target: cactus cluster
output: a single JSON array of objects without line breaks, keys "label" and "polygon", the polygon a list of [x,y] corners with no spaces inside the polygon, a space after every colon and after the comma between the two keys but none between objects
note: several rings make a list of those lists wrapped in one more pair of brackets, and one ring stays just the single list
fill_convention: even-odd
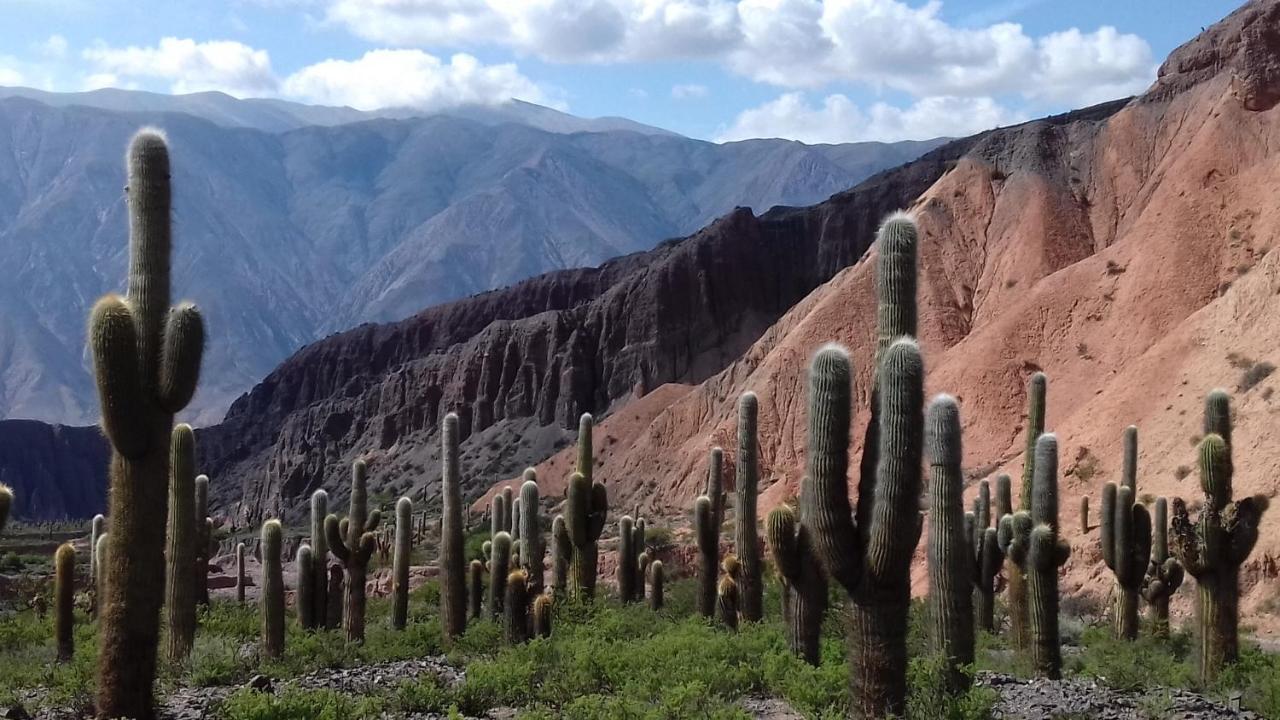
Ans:
[{"label": "cactus cluster", "polygon": [[760,561],[757,512],[759,473],[757,428],[758,400],[756,394],[748,391],[741,395],[738,402],[738,446],[735,480],[736,504],[736,520],[734,528],[734,549],[743,567],[739,587],[742,620],[759,623],[763,616],[763,587]]},{"label": "cactus cluster", "polygon": [[1204,435],[1198,446],[1200,484],[1206,499],[1197,517],[1193,522],[1183,499],[1174,497],[1172,521],[1173,550],[1181,565],[1196,581],[1198,665],[1201,682],[1210,684],[1225,665],[1238,659],[1239,570],[1257,542],[1259,522],[1269,503],[1263,495],[1235,500],[1233,493],[1232,426],[1229,397],[1225,391],[1215,390],[1206,397],[1204,417]]},{"label": "cactus cluster", "polygon": [[953,397],[942,395],[934,399],[929,406],[926,422],[927,426],[929,476],[928,497],[929,526],[928,551],[929,591],[928,604],[934,649],[946,660],[948,687],[954,691],[966,689],[968,678],[962,669],[974,662],[974,637],[972,576],[973,564],[970,560],[974,535],[971,528],[966,528],[963,498],[962,448],[959,406]]},{"label": "cactus cluster", "polygon": [[1131,426],[1124,430],[1122,478],[1120,484],[1106,483],[1103,488],[1101,506],[1102,519],[1100,537],[1104,562],[1115,576],[1115,597],[1112,617],[1114,634],[1118,639],[1135,640],[1138,633],[1138,599],[1151,554],[1152,544],[1152,521],[1147,508],[1137,501],[1137,427]]},{"label": "cactus cluster", "polygon": [[1150,558],[1142,583],[1141,593],[1149,608],[1149,617],[1152,633],[1157,637],[1167,637],[1169,630],[1169,600],[1182,584],[1184,577],[1184,570],[1180,562],[1169,555],[1168,536],[1168,502],[1162,497],[1156,500],[1153,521],[1153,531]]},{"label": "cactus cluster", "polygon": [[441,620],[444,637],[450,640],[459,636],[465,631],[467,619],[466,602],[465,554],[462,520],[463,514],[459,449],[459,420],[456,414],[448,413],[442,422],[442,502],[441,537],[439,555],[441,598]]},{"label": "cactus cluster", "polygon": [[[999,545],[996,528],[992,526],[990,484],[986,479],[979,482],[979,492],[972,511],[965,514],[965,528],[972,560],[971,575],[975,588],[977,626],[988,632],[995,632],[994,607],[994,598],[998,588],[1001,565],[1005,559]],[[1006,497],[1009,490],[1009,480],[1006,475],[997,480],[998,487],[1002,483]]]},{"label": "cactus cluster", "polygon": [[344,570],[342,622],[347,642],[362,642],[365,634],[366,579],[368,562],[375,549],[376,537],[373,531],[377,528],[381,516],[378,510],[367,511],[367,466],[361,459],[353,462],[349,515],[340,521],[333,513],[327,516],[325,522],[325,534],[330,553],[340,562]]},{"label": "cactus cluster", "polygon": [[109,295],[96,302],[89,319],[89,342],[101,408],[102,428],[111,446],[108,538],[111,546],[106,556],[110,579],[101,602],[96,708],[100,717],[127,717],[144,720],[154,717],[153,692],[165,571],[164,558],[170,464],[170,439],[175,414],[188,404],[197,386],[204,345],[204,327],[200,313],[189,302],[170,307],[171,201],[169,152],[160,132],[145,128],[132,139],[127,157],[130,260],[127,296]]},{"label": "cactus cluster", "polygon": [[[1029,378],[1027,390],[1027,422],[1025,430],[1025,445],[1019,499],[1020,511],[1029,511],[1035,472],[1035,450],[1038,439],[1044,432],[1047,379],[1043,372],[1036,372]],[[1028,602],[1028,590],[1024,573],[1019,563],[1006,556],[1006,567],[1007,581],[1006,598],[1010,623],[1010,640],[1014,650],[1025,650],[1030,641]]]},{"label": "cactus cluster", "polygon": [[570,565],[572,595],[585,600],[593,599],[595,591],[598,556],[598,540],[605,526],[608,512],[608,493],[603,483],[592,481],[594,461],[592,442],[593,417],[589,414],[582,414],[579,425],[578,458],[577,471],[570,477],[565,506],[565,519],[573,549]]}]

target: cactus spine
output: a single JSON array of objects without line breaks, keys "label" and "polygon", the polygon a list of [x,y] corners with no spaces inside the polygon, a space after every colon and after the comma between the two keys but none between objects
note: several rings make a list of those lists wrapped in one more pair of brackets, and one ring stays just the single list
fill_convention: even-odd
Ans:
[{"label": "cactus spine", "polygon": [[506,591],[506,584],[509,574],[512,542],[509,534],[501,531],[492,541],[489,569],[490,583],[487,604],[489,618],[496,619],[502,615]]},{"label": "cactus spine", "polygon": [[524,482],[520,488],[521,526],[521,537],[518,545],[521,567],[527,575],[528,590],[531,595],[541,594],[544,580],[544,561],[545,549],[542,543],[539,490],[534,469],[529,467],[524,473]]},{"label": "cactus spine", "polygon": [[170,435],[175,414],[187,405],[196,388],[204,342],[202,317],[193,305],[185,303],[170,308],[171,194],[168,150],[164,138],[154,130],[143,130],[133,138],[128,154],[128,201],[130,221],[130,269],[126,298],[111,294],[99,300],[90,314],[89,335],[104,431],[112,447],[108,536],[113,549],[107,553],[111,581],[102,608],[96,710],[100,718],[153,719],[153,689],[165,568],[163,560],[167,522]]},{"label": "cactus spine", "polygon": [[298,623],[302,629],[309,629],[315,627],[317,622],[314,616],[315,604],[312,594],[316,589],[314,574],[315,570],[313,549],[308,544],[301,544],[296,551],[295,566],[297,578],[297,584],[295,597]]},{"label": "cactus spine", "polygon": [[[400,631],[406,626],[408,614],[409,575],[410,555],[412,547],[412,520],[413,508],[412,501],[406,497],[401,497],[396,504],[395,542],[393,560],[393,594],[392,627]],[[457,579],[458,590],[462,591],[461,572]],[[465,604],[459,612],[465,625]]]},{"label": "cactus spine", "polygon": [[702,617],[711,618],[715,612],[717,591],[718,537],[715,527],[714,505],[709,497],[703,495],[696,499],[694,505],[694,528],[699,557],[698,572],[697,608]]},{"label": "cactus spine", "polygon": [[[167,625],[166,657],[171,664],[181,664],[189,655],[193,644],[196,625],[196,597],[197,551],[196,544],[198,540],[194,475],[195,453],[193,432],[188,424],[180,424],[174,427],[171,438],[171,461],[168,512],[168,531],[166,557],[165,610]],[[202,517],[198,525],[204,525]]]},{"label": "cactus spine", "polygon": [[731,631],[736,631],[738,627],[739,599],[739,592],[737,583],[732,576],[726,575],[720,581],[717,587],[716,600],[716,614],[719,622]]},{"label": "cactus spine", "polygon": [[273,519],[264,523],[261,532],[261,552],[262,558],[260,588],[261,624],[261,643],[262,651],[268,658],[278,658],[283,654],[285,633],[284,620],[285,605],[281,555],[282,549],[282,527],[279,521]]},{"label": "cactus spine", "polygon": [[75,568],[76,553],[71,543],[64,543],[57,548],[54,558],[55,574],[55,607],[54,620],[58,662],[69,662],[74,654],[74,618]]},{"label": "cactus spine", "polygon": [[1150,557],[1152,542],[1152,525],[1150,516],[1145,506],[1136,502],[1137,427],[1129,426],[1125,431],[1123,439],[1124,455],[1121,486],[1108,482],[1103,489],[1104,512],[1100,537],[1103,543],[1102,552],[1105,564],[1114,573],[1116,589],[1113,610],[1113,632],[1118,639],[1135,640],[1138,633],[1138,596]]},{"label": "cactus spine", "polygon": [[1182,566],[1177,559],[1169,557],[1167,533],[1168,523],[1167,501],[1163,497],[1156,500],[1153,524],[1153,539],[1150,559],[1143,581],[1141,593],[1149,605],[1152,634],[1157,637],[1167,637],[1169,628],[1168,607],[1170,597],[1181,585],[1184,578],[1184,572]]},{"label": "cactus spine", "polygon": [[1239,570],[1257,542],[1259,522],[1269,503],[1264,496],[1255,496],[1234,500],[1229,396],[1223,391],[1215,389],[1206,399],[1204,424],[1205,434],[1198,448],[1201,486],[1205,499],[1203,508],[1194,522],[1190,519],[1186,505],[1181,498],[1174,498],[1172,524],[1174,553],[1185,570],[1197,580],[1198,665],[1201,682],[1207,685],[1214,680],[1225,665],[1235,662],[1238,657]]},{"label": "cactus spine", "polygon": [[820,635],[822,619],[827,607],[828,597],[827,581],[810,547],[810,535],[802,520],[798,520],[793,509],[786,505],[779,505],[766,517],[766,540],[782,583],[782,610],[790,649],[811,665],[818,666],[820,659]]},{"label": "cactus spine", "polygon": [[963,667],[974,662],[973,593],[971,588],[973,563],[969,561],[973,534],[966,535],[964,519],[960,408],[953,397],[942,395],[934,399],[929,408],[927,419],[930,469],[929,498],[930,527],[928,543],[929,601],[934,649],[947,659],[949,688],[953,691],[963,691],[969,683]]},{"label": "cactus spine", "polygon": [[763,588],[760,565],[757,508],[757,499],[759,475],[757,431],[758,399],[754,392],[745,392],[738,400],[738,448],[735,484],[736,498],[736,520],[734,529],[735,551],[743,567],[739,590],[742,619],[748,622],[759,622],[763,615]]},{"label": "cactus spine", "polygon": [[527,577],[522,570],[517,569],[508,575],[506,582],[503,610],[504,622],[503,620],[504,637],[507,644],[512,645],[520,644],[528,640],[528,614],[529,604],[527,584]]},{"label": "cactus spine", "polygon": [[312,495],[310,501],[310,542],[313,553],[313,565],[312,578],[314,585],[312,592],[311,628],[319,628],[327,625],[328,609],[328,594],[327,590],[328,570],[328,550],[327,539],[324,527],[325,520],[329,513],[327,491],[318,488]]},{"label": "cactus spine", "polygon": [[551,636],[553,600],[549,594],[539,594],[533,601],[531,613],[532,636],[546,638]]},{"label": "cactus spine", "polygon": [[208,589],[208,569],[212,539],[212,531],[208,513],[208,498],[209,478],[205,475],[200,475],[195,478],[194,485],[195,496],[194,519],[195,532],[194,545],[194,554],[195,571],[194,576],[195,602],[200,605],[208,605],[210,601]]},{"label": "cactus spine", "polygon": [[475,620],[481,617],[483,610],[483,586],[484,564],[481,560],[472,560],[469,565],[469,596],[468,615],[470,619]]},{"label": "cactus spine", "polygon": [[563,515],[556,515],[552,522],[551,535],[552,589],[557,592],[565,592],[568,587],[567,583],[569,565],[573,551],[573,547]]},{"label": "cactus spine", "polygon": [[371,513],[367,511],[367,468],[363,460],[356,460],[353,464],[350,504],[348,517],[341,521],[333,514],[327,515],[325,523],[326,540],[330,551],[344,567],[344,595],[342,613],[342,620],[347,642],[363,642],[365,633],[366,579],[368,562],[376,547],[376,536],[374,532],[380,519],[380,513],[376,510]]},{"label": "cactus spine", "polygon": [[456,414],[450,413],[444,417],[442,432],[442,503],[441,540],[439,560],[441,577],[441,620],[444,637],[448,640],[458,637],[465,631],[466,623],[465,549],[462,522],[463,513],[459,451],[459,420]]},{"label": "cactus spine", "polygon": [[236,547],[235,553],[236,559],[236,582],[235,591],[237,604],[243,605],[245,601],[246,587],[245,560],[245,543],[239,542]]},{"label": "cactus spine", "polygon": [[649,603],[652,610],[657,611],[662,609],[665,601],[664,588],[665,580],[663,563],[659,560],[654,560],[650,566],[650,580]]},{"label": "cactus spine", "polygon": [[587,601],[594,597],[596,583],[598,552],[597,542],[606,522],[608,510],[608,495],[604,485],[592,480],[593,461],[592,440],[593,419],[591,415],[585,413],[580,417],[577,471],[570,478],[565,509],[566,522],[573,547],[571,566],[573,595]]}]

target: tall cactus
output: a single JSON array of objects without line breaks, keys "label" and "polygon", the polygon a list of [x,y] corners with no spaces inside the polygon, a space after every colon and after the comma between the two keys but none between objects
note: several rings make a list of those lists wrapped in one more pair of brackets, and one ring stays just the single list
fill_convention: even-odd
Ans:
[{"label": "tall cactus", "polygon": [[729,630],[736,631],[738,627],[739,616],[739,595],[738,584],[732,576],[726,575],[719,582],[716,589],[716,615],[719,622]]},{"label": "tall cactus", "polygon": [[503,606],[503,626],[505,642],[509,645],[515,645],[523,643],[528,640],[528,618],[529,602],[526,574],[518,569],[511,572],[507,578],[505,588],[505,596]]},{"label": "tall cactus", "polygon": [[625,514],[619,521],[619,528],[618,535],[619,539],[616,578],[620,601],[624,604],[634,602],[636,594],[636,578],[637,556],[635,545],[634,523],[632,517]]},{"label": "tall cactus", "polygon": [[1033,486],[1030,512],[1024,511],[1002,517],[998,540],[1007,555],[1027,579],[1031,656],[1036,672],[1040,675],[1055,680],[1061,675],[1061,659],[1058,624],[1058,571],[1070,556],[1070,547],[1060,538],[1058,519],[1058,445],[1055,435],[1043,434],[1037,441],[1033,459],[1036,469]]},{"label": "tall cactus", "polygon": [[713,447],[709,454],[707,484],[705,494],[711,499],[715,531],[717,535],[717,542],[724,520],[725,496],[723,474],[723,450],[719,447]]},{"label": "tall cactus", "polygon": [[531,595],[539,595],[542,591],[544,580],[544,565],[545,549],[542,542],[539,490],[534,469],[528,467],[524,473],[524,482],[520,488],[521,526],[521,535],[518,546],[521,567],[527,575],[528,590]]},{"label": "tall cactus", "polygon": [[655,560],[651,563],[650,570],[650,582],[649,603],[652,610],[658,611],[663,608],[665,601],[665,576],[663,563],[659,560]]},{"label": "tall cactus", "polygon": [[759,622],[763,616],[763,587],[760,562],[757,512],[759,471],[757,431],[758,399],[754,392],[747,391],[740,396],[738,404],[738,450],[735,482],[736,502],[736,520],[734,529],[735,551],[742,565],[742,576],[739,586],[742,619],[748,622]]},{"label": "tall cactus", "polygon": [[1184,569],[1176,558],[1169,557],[1167,533],[1168,525],[1167,500],[1162,497],[1156,500],[1153,524],[1153,539],[1150,558],[1142,584],[1141,594],[1148,604],[1149,608],[1152,633],[1155,637],[1167,637],[1169,630],[1169,599],[1181,585],[1184,578]]},{"label": "tall cactus", "polygon": [[[393,563],[392,595],[393,593],[392,624],[394,629],[401,630],[405,628],[408,616],[410,555],[412,548],[412,526],[413,504],[409,497],[401,497],[396,503],[396,516]],[[463,591],[461,572],[457,579],[458,590]],[[465,604],[459,612],[465,625]]]},{"label": "tall cactus", "polygon": [[573,547],[563,515],[556,515],[552,522],[551,537],[552,589],[557,592],[566,592],[568,588],[568,573],[569,565],[573,552]]},{"label": "tall cactus", "polygon": [[470,620],[477,620],[481,618],[483,612],[484,592],[483,580],[484,572],[484,563],[479,560],[472,560],[469,565],[469,593],[468,616]]},{"label": "tall cactus", "polygon": [[514,498],[512,486],[507,486],[502,489],[503,507],[503,513],[499,530],[510,534],[512,533],[514,510]]},{"label": "tall cactus", "polygon": [[715,612],[717,589],[717,570],[719,563],[719,553],[718,534],[716,530],[714,505],[710,498],[704,495],[696,499],[694,505],[694,529],[698,552],[698,568],[697,605],[698,611],[703,617],[712,618]]},{"label": "tall cactus", "polygon": [[506,528],[504,524],[505,514],[505,499],[504,494],[498,493],[493,496],[491,500],[490,521],[490,538],[494,537],[500,532],[505,532]]},{"label": "tall cactus", "polygon": [[311,614],[312,628],[320,628],[325,626],[328,613],[328,595],[327,591],[328,569],[328,547],[324,524],[329,513],[327,491],[318,488],[310,497],[310,543],[313,554],[313,567],[312,578],[314,585],[311,596],[312,604]]},{"label": "tall cactus", "polygon": [[[197,540],[200,534],[196,530],[194,467],[195,463],[194,434],[190,426],[184,423],[174,427],[171,438],[171,464],[168,509],[168,531],[166,557],[165,609],[167,629],[166,659],[171,663],[179,664],[186,660],[192,648],[196,626],[196,608]],[[203,526],[203,517],[198,524]]]},{"label": "tall cactus", "polygon": [[245,556],[246,548],[244,542],[239,542],[236,546],[235,551],[236,573],[236,579],[235,592],[237,604],[243,605],[245,601],[246,591]]},{"label": "tall cactus", "polygon": [[314,575],[315,569],[313,549],[307,544],[301,544],[297,550],[295,560],[295,568],[297,579],[295,601],[299,626],[303,629],[311,629],[317,625],[317,621],[314,616],[315,604],[312,594],[315,590],[316,586]]},{"label": "tall cactus", "polygon": [[195,569],[194,578],[195,602],[200,605],[208,605],[210,601],[208,587],[210,548],[212,541],[212,533],[210,527],[208,501],[209,479],[207,475],[198,475],[194,481],[195,502],[194,511],[194,557]]},{"label": "tall cactus", "polygon": [[439,559],[441,578],[441,619],[444,636],[449,641],[465,632],[467,619],[466,602],[465,551],[462,522],[463,511],[459,449],[459,420],[456,414],[450,413],[445,416],[442,427],[442,502],[441,541]]},{"label": "tall cactus", "polygon": [[[1047,378],[1043,372],[1035,372],[1029,380],[1027,390],[1027,423],[1025,433],[1025,447],[1023,459],[1023,468],[1019,496],[1019,505],[1022,510],[1030,510],[1032,490],[1035,467],[1035,449],[1038,437],[1044,433]],[[1027,588],[1026,578],[1018,563],[1010,562],[1005,566],[1008,580],[1006,595],[1010,623],[1011,645],[1018,650],[1026,649],[1030,641]]]},{"label": "tall cactus", "polygon": [[948,687],[953,691],[964,691],[969,680],[962,668],[974,662],[973,592],[971,586],[973,564],[970,560],[972,535],[966,535],[964,523],[961,423],[958,404],[952,396],[940,395],[931,402],[927,417],[930,477],[929,484],[929,502],[930,528],[928,541],[929,603],[934,649],[948,661]]},{"label": "tall cactus", "polygon": [[74,657],[74,618],[75,566],[76,554],[73,546],[69,543],[63,543],[57,549],[54,556],[55,578],[55,608],[54,619],[58,662],[68,662]]},{"label": "tall cactus", "polygon": [[145,128],[132,139],[127,159],[129,176],[127,192],[130,221],[130,266],[127,296],[109,295],[99,300],[90,315],[89,339],[102,415],[102,428],[112,447],[109,500],[110,582],[102,605],[96,708],[99,718],[154,718],[153,691],[165,568],[163,560],[167,522],[170,435],[175,414],[187,405],[197,385],[204,342],[203,322],[195,306],[185,303],[170,307],[171,199],[169,157],[165,139],[159,132]]},{"label": "tall cactus", "polygon": [[363,460],[353,462],[349,515],[341,521],[333,514],[327,515],[325,523],[325,533],[330,552],[344,567],[344,591],[342,620],[347,642],[363,642],[365,634],[366,580],[368,562],[376,547],[376,536],[374,532],[380,520],[380,514],[377,510],[367,511],[367,467]]},{"label": "tall cactus", "polygon": [[551,636],[553,603],[552,596],[545,594],[538,594],[532,604],[530,622],[533,636],[546,638]]},{"label": "tall cactus", "polygon": [[1101,535],[1103,560],[1115,577],[1115,595],[1112,618],[1115,637],[1126,640],[1135,640],[1138,633],[1138,596],[1150,557],[1152,544],[1152,522],[1146,507],[1136,501],[1137,427],[1130,426],[1125,430],[1123,439],[1124,455],[1121,485],[1107,482],[1103,489],[1103,513]]},{"label": "tall cactus", "polygon": [[597,573],[598,551],[597,542],[604,528],[608,511],[608,495],[604,484],[592,480],[593,461],[592,440],[593,420],[591,414],[583,414],[580,419],[578,448],[579,454],[577,471],[570,477],[565,506],[565,518],[573,548],[571,561],[572,595],[588,601],[594,597]]},{"label": "tall cactus", "polygon": [[820,663],[820,626],[828,604],[828,587],[826,579],[812,551],[809,531],[802,520],[798,519],[793,509],[786,505],[779,505],[766,517],[766,540],[782,583],[782,608],[789,646],[793,652],[815,667]]},{"label": "tall cactus", "polygon": [[6,525],[12,508],[14,496],[12,489],[3,483],[0,483],[0,534],[4,531]]},{"label": "tall cactus", "polygon": [[284,588],[282,566],[282,527],[280,521],[272,519],[264,523],[261,532],[261,568],[260,591],[261,623],[261,650],[268,658],[278,658],[283,654],[285,633],[284,615],[285,609]]},{"label": "tall cactus", "polygon": [[510,565],[512,541],[510,535],[505,532],[500,532],[492,541],[489,568],[490,583],[488,592],[487,607],[487,614],[492,619],[497,619],[502,613],[505,600],[507,579],[510,573]]},{"label": "tall cactus", "polygon": [[1226,665],[1235,662],[1238,654],[1239,568],[1252,551],[1258,538],[1258,526],[1269,502],[1261,495],[1234,500],[1229,395],[1216,389],[1206,399],[1204,426],[1206,433],[1198,447],[1201,487],[1205,497],[1204,506],[1194,522],[1190,519],[1185,501],[1174,497],[1172,523],[1174,555],[1197,582],[1198,667],[1201,681],[1209,685]]}]

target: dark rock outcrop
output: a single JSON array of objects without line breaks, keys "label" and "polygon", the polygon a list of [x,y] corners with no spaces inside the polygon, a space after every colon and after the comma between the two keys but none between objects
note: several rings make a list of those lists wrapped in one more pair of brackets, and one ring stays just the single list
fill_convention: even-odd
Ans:
[{"label": "dark rock outcrop", "polygon": [[14,517],[25,520],[51,520],[69,518],[86,518],[103,511],[106,505],[108,453],[106,441],[96,427],[72,427],[25,420],[0,420],[0,483],[10,485],[15,491]]},{"label": "dark rock outcrop", "polygon": [[1256,111],[1270,110],[1280,99],[1280,4],[1274,0],[1251,0],[1223,19],[1172,52],[1159,69],[1156,82],[1143,96],[1144,100],[1161,101],[1217,76],[1225,70],[1229,71],[1234,92],[1246,109]]}]

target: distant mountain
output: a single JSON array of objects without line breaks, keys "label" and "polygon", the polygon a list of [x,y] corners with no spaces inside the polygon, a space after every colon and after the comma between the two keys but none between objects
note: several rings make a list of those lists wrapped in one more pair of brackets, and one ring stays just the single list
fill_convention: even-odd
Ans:
[{"label": "distant mountain", "polygon": [[737,206],[805,205],[825,198],[882,169],[903,163],[933,147],[938,141],[824,146],[767,139],[716,145],[617,120],[585,120],[524,103],[427,117],[377,118],[346,108],[316,108],[278,101],[242,101],[212,92],[178,97],[110,90],[61,96],[22,90],[27,97],[0,98],[0,268],[0,418],[30,418],[70,424],[95,422],[97,409],[84,350],[84,322],[89,305],[104,292],[123,289],[126,259],[123,152],[130,135],[142,124],[157,124],[169,134],[173,151],[175,200],[175,289],[204,307],[211,335],[203,382],[187,418],[205,424],[219,419],[230,402],[302,345],[361,322],[397,320],[428,306],[505,286],[550,270],[596,265],[608,258],[648,249],[664,239],[687,234]]}]

